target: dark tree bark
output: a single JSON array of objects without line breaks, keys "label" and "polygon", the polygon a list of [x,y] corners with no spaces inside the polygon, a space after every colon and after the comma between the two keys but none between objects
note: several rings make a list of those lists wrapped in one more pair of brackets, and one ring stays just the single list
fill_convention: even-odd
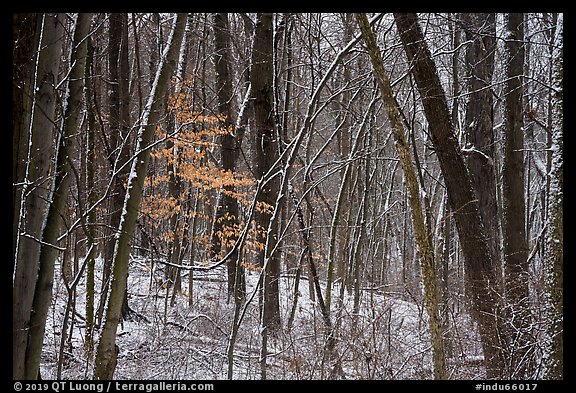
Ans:
[{"label": "dark tree bark", "polygon": [[78,124],[82,106],[84,79],[84,67],[86,56],[87,42],[86,38],[89,31],[92,14],[88,13],[78,13],[75,25],[73,41],[69,59],[69,63],[71,67],[70,74],[66,88],[67,93],[66,97],[64,119],[60,137],[60,143],[56,165],[56,176],[52,198],[42,236],[42,245],[40,253],[38,277],[35,288],[33,306],[31,315],[28,346],[26,350],[26,379],[36,379],[39,374],[40,359],[48,310],[51,305],[55,263],[59,253],[58,249],[54,247],[57,243],[63,221],[62,217],[66,217],[66,204],[73,175],[71,165],[75,153],[74,144],[74,136],[78,131]]},{"label": "dark tree bark", "polygon": [[[95,131],[96,122],[93,95],[93,70],[94,50],[91,36],[87,41],[87,52],[84,75],[85,79],[85,96],[87,123],[86,136],[86,176],[87,208],[92,207],[96,203],[97,197],[95,183],[96,166]],[[93,356],[94,348],[95,274],[95,259],[97,243],[95,240],[96,232],[96,213],[93,208],[88,215],[88,231],[87,235],[88,239],[87,246],[89,253],[86,257],[88,260],[86,268],[86,320],[85,341],[84,346],[87,359],[91,361]]]},{"label": "dark tree bark", "polygon": [[469,99],[466,109],[465,120],[467,140],[469,147],[466,161],[474,190],[479,201],[480,212],[488,234],[492,253],[496,262],[496,276],[501,277],[500,262],[500,236],[497,198],[496,175],[494,164],[495,152],[493,117],[493,93],[491,85],[494,69],[496,41],[496,31],[495,14],[491,13],[462,13],[463,28],[466,38],[470,42],[466,50],[466,59]]},{"label": "dark tree bark", "polygon": [[[233,115],[234,99],[231,70],[229,29],[228,24],[228,15],[224,13],[218,13],[213,16],[214,28],[214,61],[216,73],[216,89],[218,100],[218,113],[224,117],[221,127],[229,131],[219,137],[220,141],[221,166],[224,171],[232,173],[236,172],[236,164],[244,131],[235,129],[235,116]],[[236,228],[239,223],[239,208],[237,199],[234,195],[236,188],[233,184],[226,184],[219,193],[212,229],[212,237],[210,245],[210,258],[217,258],[222,249],[222,241],[233,242],[237,241],[237,235],[233,235],[231,239],[223,235],[223,228]],[[239,278],[237,295],[243,299],[245,295],[245,286],[244,269],[239,263],[237,250],[234,250],[227,263],[228,279],[228,294],[235,297],[236,277]],[[240,270],[237,275],[236,269]]]},{"label": "dark tree bark", "polygon": [[[13,66],[12,71],[13,75],[12,104],[12,137],[13,141],[12,160],[12,172],[13,190],[12,197],[13,219],[13,251],[16,250],[17,235],[20,218],[20,204],[22,195],[23,183],[25,178],[26,162],[28,154],[28,143],[32,106],[34,75],[34,68],[40,30],[38,20],[42,18],[38,14],[30,13],[13,14]],[[15,260],[13,258],[11,271],[14,271]]]},{"label": "dark tree bark", "polygon": [[43,23],[42,39],[38,48],[38,56],[34,86],[36,93],[33,101],[32,122],[27,142],[30,147],[27,158],[22,194],[24,199],[19,210],[20,218],[17,231],[18,235],[16,242],[15,257],[16,261],[13,282],[13,379],[25,379],[25,352],[28,345],[28,336],[33,299],[39,263],[42,233],[48,207],[47,201],[52,180],[49,176],[52,156],[54,152],[53,140],[56,99],[57,99],[55,88],[58,81],[58,71],[62,49],[64,14],[45,14],[41,23]]},{"label": "dark tree bark", "polygon": [[[272,167],[278,158],[277,139],[274,127],[273,104],[273,65],[272,61],[273,37],[272,14],[261,13],[257,16],[252,57],[251,80],[254,116],[254,133],[253,138],[255,156],[254,161],[254,172],[257,179],[261,179]],[[257,239],[263,244],[267,244],[266,248],[258,252],[257,259],[257,265],[265,268],[262,303],[263,326],[273,332],[280,327],[279,296],[279,274],[280,270],[278,253],[269,254],[275,247],[277,234],[275,228],[269,225],[274,211],[279,188],[279,178],[275,177],[266,184],[259,196],[260,207],[255,216],[258,234]]]},{"label": "dark tree bark", "polygon": [[131,239],[134,232],[150,155],[149,145],[152,141],[156,127],[160,119],[162,102],[170,83],[170,78],[176,66],[179,50],[185,30],[187,14],[183,13],[177,15],[173,31],[163,55],[148,101],[144,109],[142,124],[138,132],[136,151],[136,156],[132,163],[131,174],[128,180],[127,194],[117,234],[114,256],[114,260],[110,292],[105,319],[95,359],[95,379],[113,379],[119,349],[115,344],[117,327],[121,317],[122,305],[127,286],[128,266],[131,244]]},{"label": "dark tree bark", "polygon": [[[129,82],[128,42],[128,13],[111,13],[109,20],[108,44],[109,94],[109,114],[111,155],[115,158],[115,167],[119,168],[127,162],[129,158],[128,134],[130,130],[130,118],[128,86]],[[110,228],[117,228],[119,224],[126,192],[125,185],[128,179],[129,165],[126,165],[113,179],[113,189],[110,202]],[[98,320],[101,320],[109,288],[114,250],[114,241],[108,241],[105,250],[101,298],[98,313]],[[123,307],[123,316],[128,309],[126,296]]]},{"label": "dark tree bark", "polygon": [[505,87],[504,152],[502,172],[502,216],[503,248],[505,271],[505,285],[510,341],[507,346],[509,361],[509,375],[514,378],[524,378],[526,369],[525,358],[528,349],[530,324],[529,275],[528,249],[525,226],[523,126],[523,85],[524,49],[523,14],[511,13],[506,16],[506,29],[508,33],[505,43],[506,82]]},{"label": "dark tree bark", "polygon": [[479,325],[479,330],[484,350],[487,378],[499,378],[504,370],[504,360],[501,352],[503,347],[501,336],[504,332],[503,323],[500,317],[499,297],[497,291],[496,264],[479,210],[479,204],[473,190],[471,177],[465,165],[461,150],[456,137],[445,95],[441,85],[437,70],[424,37],[416,14],[394,14],[395,19],[403,46],[412,68],[429,127],[429,134],[436,152],[444,179],[450,205],[453,212],[460,239],[465,262],[467,280],[475,317]]}]

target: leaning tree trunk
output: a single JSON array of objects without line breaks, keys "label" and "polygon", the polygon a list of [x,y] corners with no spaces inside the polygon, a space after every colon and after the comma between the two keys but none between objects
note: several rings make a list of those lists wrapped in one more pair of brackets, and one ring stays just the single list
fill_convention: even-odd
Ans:
[{"label": "leaning tree trunk", "polygon": [[429,126],[429,133],[436,152],[444,179],[451,209],[453,212],[465,261],[467,283],[472,300],[474,315],[479,325],[479,330],[484,350],[487,378],[499,378],[504,370],[504,360],[501,352],[503,347],[501,336],[504,332],[500,311],[495,262],[479,210],[478,201],[474,193],[471,178],[463,159],[462,152],[457,140],[445,96],[436,67],[418,21],[417,15],[413,13],[405,14],[395,13],[395,20],[405,52],[412,67],[412,73],[415,78]]},{"label": "leaning tree trunk", "polygon": [[552,162],[550,176],[548,228],[546,243],[546,263],[550,313],[549,333],[551,340],[551,347],[547,359],[547,366],[546,379],[563,379],[564,375],[563,370],[563,199],[563,67],[563,18],[561,13],[558,18],[558,23],[555,41],[554,60],[554,71],[552,85],[554,89],[552,104],[553,115],[552,134]]},{"label": "leaning tree trunk", "polygon": [[13,333],[12,345],[13,367],[13,379],[23,379],[25,375],[25,352],[28,345],[28,332],[40,255],[40,241],[46,217],[48,195],[51,187],[51,179],[49,175],[53,150],[54,117],[57,97],[55,88],[58,81],[58,71],[62,49],[64,14],[46,14],[41,18],[42,30],[42,39],[39,43],[36,64],[34,89],[36,93],[33,99],[30,130],[28,134],[28,149],[21,202],[19,208],[18,236],[14,256],[16,261],[13,282],[13,315],[12,319]]},{"label": "leaning tree trunk", "polygon": [[419,188],[415,170],[413,166],[400,115],[392,90],[389,79],[385,71],[381,53],[378,47],[375,34],[371,27],[365,14],[357,14],[357,19],[370,55],[374,71],[392,128],[392,133],[395,140],[395,144],[405,176],[406,184],[418,248],[420,254],[422,271],[424,282],[425,303],[429,318],[429,324],[432,342],[434,373],[435,379],[447,379],[444,346],[442,335],[442,327],[439,306],[433,248],[431,240],[432,236],[426,229]]},{"label": "leaning tree trunk", "polygon": [[123,212],[118,229],[114,255],[111,285],[105,320],[96,354],[95,365],[95,379],[112,379],[115,370],[117,357],[119,350],[116,345],[116,333],[121,314],[123,300],[127,285],[128,265],[132,236],[134,232],[136,222],[149,160],[149,146],[152,142],[155,130],[161,114],[162,102],[170,83],[170,78],[178,60],[179,49],[184,35],[187,14],[179,13],[174,23],[174,29],[162,57],[151,92],[142,117],[142,122],[137,137],[136,156],[133,161],[129,178]]}]

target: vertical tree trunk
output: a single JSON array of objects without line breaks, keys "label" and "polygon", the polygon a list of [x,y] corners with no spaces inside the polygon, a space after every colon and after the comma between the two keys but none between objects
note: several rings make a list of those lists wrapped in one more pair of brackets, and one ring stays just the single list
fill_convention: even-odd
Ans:
[{"label": "vertical tree trunk", "polygon": [[13,348],[13,379],[23,379],[25,375],[25,352],[28,345],[28,332],[40,255],[40,241],[46,217],[48,195],[52,183],[49,174],[53,148],[54,114],[56,102],[56,93],[55,88],[58,81],[58,70],[62,48],[62,41],[64,14],[44,14],[41,23],[42,31],[38,49],[38,56],[36,63],[34,89],[36,93],[33,99],[30,130],[28,136],[29,152],[28,150],[22,193],[23,197],[19,210],[20,220],[18,226],[15,254],[15,269],[13,281]]},{"label": "vertical tree trunk", "polygon": [[475,193],[479,201],[480,212],[488,234],[492,253],[495,259],[497,276],[501,277],[500,264],[500,251],[499,220],[497,198],[496,177],[494,165],[495,151],[493,116],[493,94],[491,86],[494,69],[496,42],[496,25],[494,13],[463,13],[462,18],[466,39],[470,42],[466,50],[466,58],[469,98],[466,108],[465,121],[467,140],[469,147],[466,161]]},{"label": "vertical tree trunk", "polygon": [[[224,13],[216,13],[214,17],[214,59],[216,74],[216,88],[218,99],[218,113],[224,117],[221,127],[229,131],[220,137],[222,170],[233,174],[236,169],[236,164],[243,134],[235,131],[234,126],[236,122],[233,115],[234,99],[232,80],[230,53],[231,49],[229,37],[230,33],[228,25],[228,15]],[[211,258],[216,258],[222,248],[222,240],[229,243],[237,240],[236,233],[230,239],[223,235],[223,229],[236,228],[239,223],[239,209],[238,202],[235,196],[235,186],[227,183],[220,192],[217,201],[216,213],[213,222],[212,237],[210,247]],[[227,262],[228,278],[228,295],[234,295],[236,286],[236,276],[241,280],[238,282],[239,296],[244,297],[245,290],[244,269],[239,263],[238,252],[234,251]],[[240,270],[238,275],[236,269]]]},{"label": "vertical tree trunk", "polygon": [[[360,189],[359,192],[362,196],[360,201],[361,209],[358,213],[356,221],[355,227],[359,228],[359,234],[354,240],[354,244],[351,261],[352,263],[353,273],[351,277],[353,285],[354,294],[353,301],[353,310],[352,315],[353,319],[352,326],[355,331],[360,313],[360,298],[362,282],[362,272],[366,263],[364,260],[366,256],[362,257],[362,253],[367,247],[367,236],[366,223],[368,219],[370,187],[370,156],[363,161],[364,169],[363,179],[359,179],[358,185]],[[369,150],[372,143],[370,124],[364,138],[364,149]]]},{"label": "vertical tree trunk", "polygon": [[[259,13],[257,18],[252,55],[251,82],[253,98],[254,120],[254,143],[255,153],[254,172],[257,179],[261,179],[272,167],[278,156],[276,131],[274,127],[273,104],[273,66],[272,62],[273,40],[273,33],[272,14],[266,13]],[[279,297],[279,274],[280,270],[278,253],[266,254],[272,252],[276,244],[276,227],[270,225],[279,189],[279,177],[275,177],[264,186],[259,198],[260,207],[256,214],[255,220],[257,227],[258,241],[268,246],[257,254],[257,265],[265,268],[262,303],[263,327],[271,331],[277,330],[280,326]]]},{"label": "vertical tree trunk", "polygon": [[[94,51],[91,38],[87,38],[87,53],[84,78],[85,78],[85,98],[87,115],[86,158],[86,172],[87,208],[92,207],[96,201],[95,179],[96,165],[95,142],[94,140],[95,130],[95,116],[92,96],[93,92],[92,88],[93,84],[91,78],[93,75],[92,71],[93,55]],[[87,359],[91,362],[94,349],[94,316],[95,294],[95,262],[96,248],[95,235],[96,213],[93,208],[88,215],[88,242],[87,246],[89,253],[86,257],[88,260],[86,270],[86,319],[85,342],[85,350]]]},{"label": "vertical tree trunk", "polygon": [[48,310],[51,304],[55,262],[59,252],[55,247],[62,223],[62,217],[66,216],[66,205],[72,176],[71,163],[73,159],[75,135],[78,131],[78,120],[82,108],[84,67],[86,56],[87,40],[92,14],[88,13],[79,13],[76,18],[72,46],[69,58],[71,68],[66,91],[67,100],[64,104],[65,111],[56,165],[56,174],[52,199],[48,212],[45,226],[42,236],[42,245],[40,253],[38,277],[34,294],[33,308],[31,315],[28,346],[26,350],[26,366],[25,379],[34,379],[38,377],[42,347]]},{"label": "vertical tree trunk", "polygon": [[[180,160],[178,149],[174,142],[174,138],[167,138],[165,144],[165,149],[170,152],[170,156],[166,158],[166,172],[168,176],[168,196],[178,208],[173,210],[169,218],[169,237],[167,243],[168,259],[170,263],[178,265],[180,261],[181,248],[180,233],[180,215],[183,210],[180,200],[181,187],[178,161]],[[180,269],[174,266],[167,266],[166,271],[166,301],[168,298],[171,287],[173,293],[170,306],[174,306],[176,292],[181,291]],[[176,130],[178,126],[176,122],[174,113],[168,113],[166,121],[162,127],[166,127],[169,130]],[[166,103],[170,94],[168,90],[164,99]],[[164,111],[168,112],[169,109],[165,103]],[[167,309],[165,307],[165,317]]]},{"label": "vertical tree trunk", "polygon": [[546,254],[547,286],[549,294],[550,310],[549,333],[551,340],[551,347],[548,356],[546,378],[551,379],[564,379],[563,366],[563,199],[563,66],[563,17],[561,13],[558,18],[553,60],[554,64],[554,71],[552,83],[554,90],[552,102],[553,115],[552,132],[552,159],[550,177],[550,187],[548,195],[548,229],[546,243]]},{"label": "vertical tree trunk", "polygon": [[[340,143],[340,156],[341,160],[345,160],[349,159],[351,138],[351,126],[350,115],[348,112],[351,99],[351,92],[347,88],[343,93],[340,111],[343,112],[342,116],[344,117],[342,127],[342,132],[338,134]],[[337,276],[343,283],[345,279],[345,262],[347,255],[347,245],[351,226],[342,216],[340,219],[340,233],[338,245],[338,251]],[[344,42],[350,41],[353,37],[354,18],[352,14],[344,14]],[[346,181],[346,186],[343,191],[342,211],[346,212],[350,211],[350,191],[349,182]],[[350,84],[351,76],[350,65],[344,64],[342,85]],[[346,171],[343,167],[340,172],[342,181],[344,181],[344,175]]]},{"label": "vertical tree trunk", "polygon": [[[12,161],[12,170],[13,191],[12,195],[13,223],[12,239],[14,251],[16,247],[18,234],[18,225],[20,221],[20,206],[22,195],[23,183],[25,178],[26,162],[28,154],[28,145],[32,108],[34,76],[36,61],[36,50],[38,46],[39,35],[41,30],[41,16],[33,13],[13,14],[13,65],[12,72],[13,76],[12,101],[12,136],[13,140]],[[12,259],[12,272],[16,259]]]},{"label": "vertical tree trunk", "polygon": [[385,71],[381,54],[377,44],[376,37],[365,14],[357,14],[357,19],[370,55],[374,71],[392,128],[392,133],[395,140],[395,144],[404,173],[416,239],[421,260],[422,272],[424,279],[425,302],[429,318],[429,324],[432,340],[434,372],[435,379],[443,379],[447,378],[446,369],[444,347],[442,336],[441,321],[439,310],[433,247],[431,242],[432,236],[427,232],[424,217],[416,173],[412,163],[407,142],[404,133],[404,129],[388,77]]},{"label": "vertical tree trunk", "polygon": [[[129,158],[128,134],[130,129],[130,118],[128,86],[129,82],[128,49],[128,21],[126,13],[112,13],[109,18],[108,47],[109,91],[109,103],[110,145],[112,157],[116,157],[115,168],[119,168],[127,162]],[[119,225],[126,192],[125,186],[128,179],[129,165],[126,165],[113,179],[113,189],[110,204],[110,218],[109,225],[113,232]],[[101,321],[109,289],[115,241],[107,241],[105,249],[103,279],[98,315],[98,320]],[[127,298],[124,298],[123,316],[127,310]]]},{"label": "vertical tree trunk", "polygon": [[440,206],[439,213],[439,217],[437,227],[439,242],[437,254],[440,260],[440,265],[437,271],[441,278],[439,279],[440,287],[439,294],[441,305],[442,327],[442,333],[444,340],[446,357],[452,357],[453,340],[449,321],[451,304],[450,299],[450,282],[449,277],[450,255],[452,231],[451,228],[451,217],[446,195],[444,192]]},{"label": "vertical tree trunk", "polygon": [[[166,158],[166,171],[168,175],[168,188],[169,196],[179,208],[174,210],[169,220],[170,239],[167,246],[169,255],[169,261],[175,265],[180,265],[183,258],[187,240],[186,232],[184,229],[182,213],[186,216],[181,198],[182,188],[183,186],[180,179],[181,175],[179,172],[182,162],[182,156],[179,152],[179,146],[173,142],[178,138],[168,138],[165,143],[167,151],[171,152],[171,156]],[[189,17],[186,24],[185,34],[183,39],[184,41],[180,48],[177,67],[175,74],[176,82],[175,90],[173,94],[177,95],[186,93],[182,91],[185,85],[185,76],[190,29],[193,19]],[[177,292],[182,292],[182,270],[174,266],[168,266],[167,269],[167,282],[172,284],[172,294],[170,306],[174,306]],[[167,117],[167,129],[177,131],[181,126],[176,113],[170,113]],[[164,110],[168,110],[168,103],[170,95],[169,89],[166,96],[166,106]],[[191,207],[189,203],[187,209],[189,211]],[[167,287],[166,297],[169,292]]]},{"label": "vertical tree trunk", "polygon": [[105,321],[101,334],[95,361],[95,379],[112,379],[115,370],[118,349],[115,343],[117,327],[121,317],[122,305],[127,284],[128,266],[131,243],[143,190],[143,186],[149,160],[149,146],[152,141],[155,130],[161,114],[162,102],[170,83],[170,78],[176,66],[179,50],[185,30],[187,14],[181,12],[176,18],[173,31],[163,55],[144,111],[142,124],[139,129],[136,150],[136,156],[132,164],[123,211],[116,237],[116,241],[111,286]]},{"label": "vertical tree trunk", "polygon": [[504,367],[504,360],[501,352],[503,347],[501,336],[504,332],[500,311],[495,262],[479,210],[479,205],[473,190],[471,178],[464,163],[461,150],[456,137],[445,95],[433,60],[419,24],[417,14],[394,14],[395,20],[405,52],[412,67],[412,72],[415,78],[429,125],[429,133],[437,155],[445,183],[449,202],[455,218],[466,266],[467,284],[473,303],[474,315],[479,324],[479,330],[484,350],[487,378],[500,378]]},{"label": "vertical tree trunk", "polygon": [[[273,88],[273,13],[257,13],[252,54],[252,63],[250,76],[253,101],[254,120],[253,139],[255,155],[254,160],[254,174],[258,180],[263,179],[264,175],[271,169],[278,156],[277,145],[277,136],[274,129]],[[263,187],[261,192],[258,196],[259,207],[255,215],[256,231],[257,235],[256,240],[262,244],[262,248],[257,251],[256,262],[263,270],[263,282],[260,289],[261,333],[262,340],[260,358],[261,379],[266,379],[267,344],[269,333],[275,333],[281,327],[279,304],[279,285],[280,261],[278,252],[275,252],[277,238],[277,227],[274,223],[275,204],[279,190],[279,176],[273,176]]]},{"label": "vertical tree trunk", "polygon": [[523,14],[511,13],[506,16],[506,30],[508,34],[505,43],[505,56],[506,62],[504,148],[502,173],[503,177],[502,190],[503,204],[502,209],[503,248],[505,267],[505,292],[510,335],[508,344],[510,376],[514,378],[524,378],[525,366],[523,364],[529,339],[528,335],[531,322],[528,281],[529,275],[528,247],[526,238],[524,188],[523,113],[522,103],[523,99],[523,83],[524,49]]}]

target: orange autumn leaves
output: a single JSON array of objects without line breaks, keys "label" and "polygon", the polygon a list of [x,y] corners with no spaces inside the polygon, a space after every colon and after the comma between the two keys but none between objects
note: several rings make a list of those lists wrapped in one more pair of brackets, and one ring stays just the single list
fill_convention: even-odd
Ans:
[{"label": "orange autumn leaves", "polygon": [[[181,81],[168,101],[168,111],[175,119],[173,129],[166,130],[159,126],[156,133],[158,140],[166,139],[165,143],[160,143],[151,153],[154,171],[146,178],[145,185],[146,189],[141,208],[141,213],[153,229],[156,246],[161,250],[166,251],[177,235],[182,240],[186,232],[190,241],[200,246],[199,250],[207,250],[209,246],[215,202],[219,191],[237,199],[241,211],[252,204],[257,182],[248,171],[227,171],[220,169],[217,155],[220,136],[232,133],[232,127],[226,126],[226,119],[219,115],[208,115],[192,110],[191,81]],[[244,222],[235,223],[234,217],[225,215],[218,219],[223,221],[222,229],[215,234],[222,244],[222,254],[234,244],[244,226]],[[253,222],[245,242],[245,254],[263,248],[265,228],[256,228]],[[198,229],[193,233],[189,232],[194,219]],[[271,206],[257,206],[257,210],[271,210]],[[178,220],[178,225],[169,225],[174,219]],[[253,267],[249,262],[245,261],[246,268]],[[178,184],[176,194],[172,182]]]}]

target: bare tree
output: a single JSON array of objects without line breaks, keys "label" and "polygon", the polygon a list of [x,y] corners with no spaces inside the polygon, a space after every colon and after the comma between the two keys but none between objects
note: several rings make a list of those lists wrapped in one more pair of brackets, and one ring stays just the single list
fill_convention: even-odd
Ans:
[{"label": "bare tree", "polygon": [[449,202],[455,218],[466,266],[467,281],[474,308],[474,315],[479,324],[479,329],[484,351],[488,378],[500,377],[504,371],[503,344],[501,337],[504,333],[503,322],[499,316],[499,298],[497,292],[496,262],[492,254],[479,208],[478,200],[474,194],[470,176],[464,163],[462,152],[455,135],[445,95],[439,79],[437,70],[424,37],[416,14],[394,14],[395,19],[403,46],[412,68],[429,126],[429,133],[437,155],[446,186]]},{"label": "bare tree", "polygon": [[176,66],[180,47],[185,29],[187,14],[181,13],[176,17],[172,34],[164,51],[148,101],[144,109],[142,124],[139,129],[136,150],[136,155],[132,162],[131,172],[128,180],[127,193],[124,203],[123,213],[117,233],[110,293],[107,306],[104,325],[100,337],[95,360],[95,379],[112,379],[116,367],[116,363],[119,350],[116,345],[116,332],[121,316],[122,306],[126,290],[131,243],[141,200],[144,181],[148,165],[150,144],[161,114],[160,108],[170,83],[170,77]]},{"label": "bare tree", "polygon": [[546,257],[547,285],[549,293],[550,311],[549,332],[551,339],[551,346],[547,361],[547,370],[546,377],[550,379],[564,379],[563,356],[563,203],[564,199],[563,178],[563,48],[563,15],[558,16],[556,36],[554,42],[554,64],[553,83],[554,93],[553,97],[552,164],[550,175],[548,231],[546,242],[547,253]]},{"label": "bare tree", "polygon": [[[562,15],[554,13],[496,14],[490,13],[377,14],[301,13],[93,14],[91,27],[86,14],[13,14],[13,377],[18,378],[62,378],[203,378],[372,379],[385,378],[563,378],[563,153]],[[149,335],[131,334],[144,328]]]},{"label": "bare tree", "polygon": [[[254,172],[258,180],[271,169],[278,157],[277,140],[273,113],[273,73],[272,52],[273,14],[262,13],[257,15],[253,51],[252,49],[251,89],[253,98],[254,122],[254,132],[253,139],[255,155],[254,160]],[[272,227],[269,232],[269,226],[279,189],[279,181],[277,177],[268,181],[259,196],[260,205],[255,220],[259,241],[264,245],[269,241],[268,249],[259,251],[257,257],[258,265],[265,269],[262,304],[263,312],[263,326],[271,331],[277,330],[280,326],[279,299],[279,285],[278,281],[280,270],[278,254],[266,254],[266,251],[271,252],[275,247],[276,228]]]},{"label": "bare tree", "polygon": [[[214,60],[216,72],[216,88],[218,99],[218,113],[224,117],[222,127],[227,131],[220,137],[221,169],[234,174],[245,127],[235,128],[236,120],[233,112],[234,104],[234,98],[232,81],[230,35],[228,20],[228,15],[224,13],[216,13],[214,17]],[[238,202],[235,196],[235,185],[228,184],[223,187],[218,196],[215,216],[213,222],[210,254],[214,258],[219,254],[222,247],[222,240],[231,241],[237,240],[235,235],[230,239],[226,239],[222,232],[223,228],[233,228],[239,224],[239,209]],[[241,300],[245,295],[245,285],[244,270],[238,258],[238,253],[234,252],[227,263],[228,275],[228,289],[229,295],[238,296]],[[236,286],[236,277],[240,279]],[[240,269],[237,275],[236,269]],[[238,292],[234,291],[237,286]]]},{"label": "bare tree", "polygon": [[[126,192],[125,185],[128,179],[129,166],[125,165],[128,161],[130,152],[129,145],[130,117],[128,86],[129,82],[128,41],[128,17],[126,13],[112,13],[109,18],[108,41],[108,66],[110,82],[108,86],[109,96],[109,122],[110,128],[109,151],[112,168],[121,168],[112,179],[113,187],[110,202],[110,220],[109,224],[112,231],[119,226],[123,206]],[[106,245],[104,255],[104,266],[101,295],[98,312],[98,322],[102,317],[109,289],[114,249],[114,241],[108,241]],[[127,297],[125,297],[123,307],[123,316],[127,311]]]},{"label": "bare tree", "polygon": [[60,144],[57,157],[55,181],[51,201],[42,235],[42,245],[40,253],[38,277],[34,294],[33,308],[31,315],[28,347],[26,351],[26,379],[33,379],[38,376],[47,315],[51,302],[55,263],[59,250],[55,247],[58,239],[70,187],[74,171],[72,167],[72,161],[76,151],[74,144],[74,134],[78,132],[78,124],[83,102],[83,95],[84,67],[87,50],[87,37],[91,23],[92,13],[79,13],[76,17],[74,28],[73,41],[69,56],[70,74],[68,81],[63,125],[60,131]]},{"label": "bare tree", "polygon": [[[12,151],[13,163],[12,167],[13,191],[12,205],[13,211],[13,250],[16,250],[16,245],[21,211],[20,206],[28,152],[28,140],[31,118],[34,77],[36,53],[41,30],[42,16],[32,13],[25,14],[13,14],[13,62],[12,117],[13,129],[12,133],[13,145]],[[12,272],[16,261],[12,260]]]},{"label": "bare tree", "polygon": [[492,253],[496,262],[496,274],[500,278],[500,231],[498,209],[495,164],[495,150],[493,103],[493,92],[491,87],[495,63],[496,35],[496,22],[494,13],[463,13],[462,18],[462,23],[466,38],[469,42],[465,53],[467,72],[468,100],[465,115],[465,121],[467,141],[466,152],[467,163],[476,196],[478,197],[480,210],[490,242]]},{"label": "bare tree", "polygon": [[405,176],[408,195],[415,231],[415,235],[418,246],[424,280],[425,302],[429,317],[429,323],[432,340],[434,371],[435,379],[447,379],[446,364],[440,317],[436,275],[434,264],[434,250],[432,244],[432,235],[426,228],[418,183],[415,170],[412,163],[407,141],[404,134],[404,129],[399,111],[391,88],[389,79],[383,65],[382,57],[378,47],[375,34],[370,26],[366,14],[357,14],[356,16],[371,58],[374,71],[388,115],[391,125],[396,147]]},{"label": "bare tree", "polygon": [[16,259],[13,280],[13,379],[24,379],[27,374],[25,367],[26,352],[32,307],[40,256],[42,232],[46,216],[48,195],[51,188],[50,167],[50,160],[54,152],[53,144],[55,111],[57,99],[56,88],[60,58],[62,50],[64,14],[44,14],[41,20],[42,33],[37,50],[35,77],[33,89],[35,93],[32,104],[31,123],[27,136],[29,147],[27,155],[19,218],[15,254]]},{"label": "bare tree", "polygon": [[506,18],[506,28],[508,33],[505,44],[506,51],[505,116],[504,139],[504,152],[502,172],[503,178],[502,188],[503,202],[502,216],[503,248],[506,280],[505,280],[507,307],[511,309],[507,312],[510,325],[508,350],[512,352],[509,356],[510,366],[509,372],[512,377],[523,378],[525,370],[525,357],[528,347],[530,320],[528,277],[528,249],[525,226],[523,126],[523,81],[524,47],[523,14],[510,13]]}]

